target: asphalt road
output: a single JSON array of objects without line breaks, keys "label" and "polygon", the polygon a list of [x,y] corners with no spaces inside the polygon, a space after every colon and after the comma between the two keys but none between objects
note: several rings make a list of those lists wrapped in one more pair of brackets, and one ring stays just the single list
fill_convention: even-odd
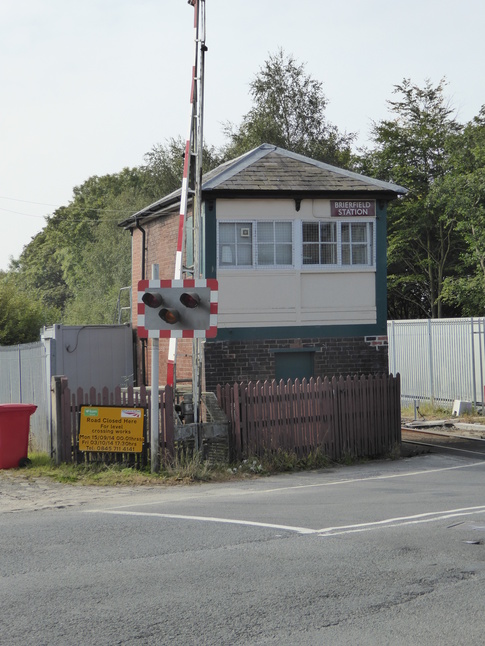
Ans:
[{"label": "asphalt road", "polygon": [[485,535],[485,460],[466,455],[447,455],[437,453],[402,459],[228,484],[117,491],[96,489],[91,498],[78,488],[57,489],[57,503],[37,506],[26,503],[0,506],[0,644],[10,645],[261,645],[480,645],[484,643]]}]

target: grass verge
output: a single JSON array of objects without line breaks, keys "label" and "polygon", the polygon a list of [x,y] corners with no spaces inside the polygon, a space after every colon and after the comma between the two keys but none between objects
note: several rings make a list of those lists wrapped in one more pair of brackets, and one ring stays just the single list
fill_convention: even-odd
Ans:
[{"label": "grass verge", "polygon": [[[43,453],[29,453],[30,464],[23,468],[9,470],[9,475],[27,479],[47,478],[57,482],[79,485],[116,486],[172,485],[205,482],[224,482],[249,478],[266,476],[279,473],[326,468],[333,464],[319,450],[304,458],[300,458],[295,454],[279,451],[261,458],[252,457],[236,464],[216,464],[202,460],[200,454],[182,455],[176,458],[172,464],[163,466],[158,474],[152,474],[149,469],[138,469],[118,464],[91,463],[81,464],[63,464],[56,466],[49,456]],[[349,464],[347,460],[341,464]]]}]

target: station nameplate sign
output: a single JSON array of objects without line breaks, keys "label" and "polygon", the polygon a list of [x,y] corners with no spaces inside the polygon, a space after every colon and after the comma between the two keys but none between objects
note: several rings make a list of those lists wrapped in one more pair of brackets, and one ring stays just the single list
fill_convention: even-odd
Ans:
[{"label": "station nameplate sign", "polygon": [[144,433],[144,409],[139,407],[89,406],[82,406],[80,414],[79,451],[102,452],[137,453],[142,452]]},{"label": "station nameplate sign", "polygon": [[330,200],[331,214],[332,217],[376,217],[376,204],[375,200]]}]

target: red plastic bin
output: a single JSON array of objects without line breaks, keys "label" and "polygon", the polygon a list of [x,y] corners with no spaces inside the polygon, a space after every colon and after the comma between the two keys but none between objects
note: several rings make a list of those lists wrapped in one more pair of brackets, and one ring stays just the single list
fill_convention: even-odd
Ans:
[{"label": "red plastic bin", "polygon": [[30,417],[36,410],[38,406],[31,404],[0,404],[0,469],[5,469],[16,468],[22,460],[27,458],[28,452],[28,445],[30,425]]}]

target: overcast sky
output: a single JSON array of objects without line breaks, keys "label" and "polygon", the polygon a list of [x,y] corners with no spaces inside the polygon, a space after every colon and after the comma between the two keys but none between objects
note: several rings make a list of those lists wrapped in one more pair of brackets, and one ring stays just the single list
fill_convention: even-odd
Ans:
[{"label": "overcast sky", "polygon": [[[73,189],[95,174],[99,176],[142,164],[146,153],[157,143],[188,134],[190,79],[193,50],[193,8],[184,0],[0,0],[0,223],[0,269],[7,269],[10,257],[17,258],[26,244],[45,226],[44,217],[71,200]],[[251,106],[247,86],[269,55],[281,48],[306,65],[307,73],[322,82],[328,102],[327,119],[342,131],[358,133],[361,145],[367,143],[371,123],[389,116],[387,101],[393,98],[393,87],[407,77],[420,86],[429,78],[435,85],[444,76],[448,79],[447,93],[460,121],[464,123],[476,116],[485,100],[485,37],[485,1],[476,0],[346,0],[341,2],[318,0],[206,0],[207,40],[204,131],[206,144],[223,144],[222,122],[238,123]]]}]

